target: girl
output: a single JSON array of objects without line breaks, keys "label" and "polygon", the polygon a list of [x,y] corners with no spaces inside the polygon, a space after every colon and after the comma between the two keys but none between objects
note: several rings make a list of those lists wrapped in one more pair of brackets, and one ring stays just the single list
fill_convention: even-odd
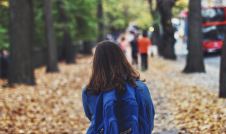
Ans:
[{"label": "girl", "polygon": [[123,52],[118,45],[112,42],[108,41],[104,41],[97,44],[96,50],[94,56],[93,62],[92,73],[89,82],[84,90],[83,89],[82,97],[85,114],[90,121],[90,126],[88,129],[87,134],[95,134],[99,133],[108,134],[150,134],[153,128],[154,120],[154,109],[153,105],[149,91],[147,87],[143,82],[139,80],[139,74],[132,67],[127,60]]}]

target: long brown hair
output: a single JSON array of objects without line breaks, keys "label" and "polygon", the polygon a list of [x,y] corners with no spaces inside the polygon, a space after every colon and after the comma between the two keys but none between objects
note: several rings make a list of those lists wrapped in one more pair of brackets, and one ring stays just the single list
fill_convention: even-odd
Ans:
[{"label": "long brown hair", "polygon": [[103,41],[99,43],[98,42],[95,52],[93,61],[92,74],[89,82],[87,86],[87,90],[92,92],[93,93],[99,93],[103,91],[107,91],[112,89],[114,88],[118,90],[119,91],[123,91],[126,83],[127,83],[133,86],[136,86],[136,80],[139,80],[139,73],[134,70],[127,60],[123,52],[117,44],[113,42],[109,41]]}]

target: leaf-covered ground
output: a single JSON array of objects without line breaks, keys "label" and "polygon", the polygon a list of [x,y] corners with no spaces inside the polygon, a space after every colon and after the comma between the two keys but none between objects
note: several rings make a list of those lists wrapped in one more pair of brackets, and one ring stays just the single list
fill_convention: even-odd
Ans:
[{"label": "leaf-covered ground", "polygon": [[[88,76],[90,72],[91,63],[90,58],[86,57],[78,60],[77,64],[71,65],[60,64],[60,73],[54,74],[46,74],[44,68],[36,69],[37,85],[33,87],[30,86],[18,85],[13,88],[0,88],[0,134],[5,133],[13,134],[20,133],[46,133],[59,134],[63,133],[78,134],[84,134],[88,126],[88,122],[84,115],[81,100],[81,94],[82,88],[88,80]],[[199,79],[198,74],[190,75],[182,74],[180,68],[176,67],[177,62],[167,61],[157,58],[152,58],[150,64],[150,70],[141,74],[142,78],[146,79],[146,82],[149,86],[156,109],[155,128],[153,133],[177,133],[224,134],[226,131],[226,100],[219,99],[216,93],[207,89],[207,86],[196,83]],[[198,79],[194,83],[194,80],[189,82],[190,79]]]},{"label": "leaf-covered ground", "polygon": [[58,134],[65,133],[70,133],[81,134],[85,133],[88,123],[84,117],[81,100],[81,89],[85,82],[88,78],[87,74],[89,70],[90,64],[87,58],[83,58],[79,60],[77,64],[71,65],[60,64],[60,73],[52,74],[46,74],[44,68],[38,69],[36,72],[37,82],[37,86],[33,87],[25,86],[24,85],[16,86],[13,88],[5,88],[0,90],[0,133],[7,133],[11,134],[18,133],[35,133],[39,134],[44,133]]},{"label": "leaf-covered ground", "polygon": [[[155,132],[158,133],[164,132],[173,133],[212,134],[226,134],[226,99],[219,99],[217,93],[212,91],[216,91],[216,89],[210,89],[215,86],[209,85],[211,79],[208,74],[186,74],[180,73],[183,67],[179,66],[177,61],[166,61],[159,58],[151,59],[151,69],[144,76],[151,82],[150,86],[151,90],[154,100],[156,108],[156,122]],[[198,84],[202,78],[206,79],[206,84]]]}]

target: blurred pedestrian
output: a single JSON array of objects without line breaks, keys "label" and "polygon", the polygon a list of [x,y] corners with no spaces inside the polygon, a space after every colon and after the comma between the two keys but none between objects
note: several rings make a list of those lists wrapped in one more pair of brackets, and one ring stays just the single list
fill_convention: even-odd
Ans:
[{"label": "blurred pedestrian", "polygon": [[115,41],[112,35],[113,34],[107,34],[105,38],[106,39],[104,40]]},{"label": "blurred pedestrian", "polygon": [[82,96],[84,110],[87,117],[90,121],[90,126],[87,131],[87,134],[117,134],[121,133],[126,134],[151,134],[153,128],[154,122],[154,108],[149,91],[147,87],[143,82],[139,80],[139,73],[134,70],[127,60],[125,56],[119,46],[112,42],[108,41],[104,41],[97,44],[97,47],[94,55],[92,73],[88,84],[83,91]]},{"label": "blurred pedestrian", "polygon": [[0,73],[0,77],[3,78],[7,78],[8,74],[9,59],[9,54],[7,50],[1,50],[0,53],[0,69],[1,69]]},{"label": "blurred pedestrian", "polygon": [[138,38],[138,45],[139,53],[141,57],[141,67],[142,71],[144,71],[148,69],[148,49],[151,44],[151,42],[149,38],[148,37],[148,33],[145,29],[142,34],[142,36],[139,40]]},{"label": "blurred pedestrian", "polygon": [[120,47],[124,53],[125,55],[126,51],[127,48],[128,44],[128,43],[125,36],[122,36],[119,44],[120,46]]},{"label": "blurred pedestrian", "polygon": [[132,60],[132,64],[137,66],[138,64],[138,34],[137,34],[133,31],[129,32],[133,35],[133,38],[131,42],[130,41],[131,50],[132,48],[131,52]]}]

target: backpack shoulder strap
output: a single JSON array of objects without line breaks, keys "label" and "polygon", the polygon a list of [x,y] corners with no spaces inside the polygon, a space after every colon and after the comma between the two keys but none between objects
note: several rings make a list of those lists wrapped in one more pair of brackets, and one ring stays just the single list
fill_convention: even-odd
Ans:
[{"label": "backpack shoulder strap", "polygon": [[149,118],[148,114],[149,115],[148,111],[150,110],[148,106],[147,105],[144,100],[145,100],[145,97],[141,95],[142,94],[140,93],[145,94],[147,95],[145,89],[144,90],[145,86],[142,82],[138,81],[137,84],[138,86],[136,88],[136,97],[139,108],[139,126],[140,132],[145,133],[151,133],[152,128],[151,127],[149,123]]},{"label": "backpack shoulder strap", "polygon": [[102,124],[103,116],[103,94],[101,93],[98,98],[97,101],[96,106],[96,110],[93,118],[94,120],[93,119],[94,124],[93,122],[94,126],[93,131],[96,132],[100,131],[97,129],[101,129],[99,128],[103,126],[99,126]]},{"label": "backpack shoulder strap", "polygon": [[123,97],[125,99],[130,99],[128,98],[136,100],[136,95],[135,90],[131,85],[127,84],[126,85],[126,91]]},{"label": "backpack shoulder strap", "polygon": [[107,104],[112,103],[116,101],[117,101],[116,91],[113,89],[113,90],[103,93],[103,104],[105,105],[109,105]]},{"label": "backpack shoulder strap", "polygon": [[105,93],[104,92],[103,99],[103,111],[104,127],[104,134],[117,134],[119,133],[117,117],[116,116],[116,112],[117,108],[116,110],[117,97],[116,90],[114,89],[110,91],[109,91]]}]

